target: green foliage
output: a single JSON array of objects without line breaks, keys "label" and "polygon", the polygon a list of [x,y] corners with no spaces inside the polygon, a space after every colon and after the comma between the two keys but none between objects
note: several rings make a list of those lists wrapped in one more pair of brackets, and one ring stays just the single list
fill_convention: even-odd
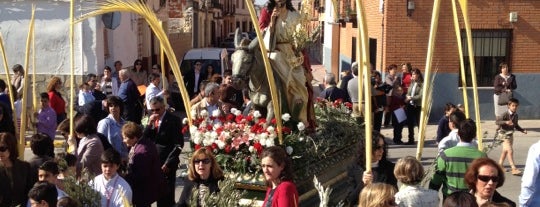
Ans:
[{"label": "green foliage", "polygon": [[87,172],[83,172],[83,178],[78,181],[75,177],[71,176],[65,178],[63,184],[64,182],[64,192],[72,198],[79,203],[79,206],[92,207],[101,207],[101,195],[90,186],[88,182],[92,176]]},{"label": "green foliage", "polygon": [[[202,207],[227,206],[250,206],[250,204],[243,205],[239,205],[241,199],[246,193],[245,191],[237,190],[235,186],[235,181],[229,178],[227,178],[218,182],[218,187],[219,185],[220,192],[216,192],[211,194],[207,194],[203,195],[203,199],[200,203]],[[189,206],[192,207],[197,207],[198,199],[200,195],[198,189],[194,188],[191,194]]]}]

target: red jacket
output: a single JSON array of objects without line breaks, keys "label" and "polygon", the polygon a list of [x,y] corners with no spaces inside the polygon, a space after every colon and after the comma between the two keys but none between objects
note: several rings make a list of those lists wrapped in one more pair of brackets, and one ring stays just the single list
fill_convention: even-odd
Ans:
[{"label": "red jacket", "polygon": [[[298,192],[297,192],[295,184],[290,181],[282,181],[276,188],[273,195],[272,202],[272,207],[298,207]],[[271,190],[272,189],[268,187],[264,202],[262,206],[265,207],[267,202],[268,197]]]},{"label": "red jacket", "polygon": [[49,100],[49,104],[52,109],[57,113],[55,114],[64,114],[65,112],[66,103],[64,99],[62,98],[61,94],[56,91],[50,91],[48,92]]}]

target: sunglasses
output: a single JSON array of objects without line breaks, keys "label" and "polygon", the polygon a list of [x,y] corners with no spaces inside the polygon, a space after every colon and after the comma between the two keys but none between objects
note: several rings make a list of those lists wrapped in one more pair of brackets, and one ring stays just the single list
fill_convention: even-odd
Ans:
[{"label": "sunglasses", "polygon": [[151,112],[158,112],[162,109],[159,108],[157,109],[150,109]]},{"label": "sunglasses", "polygon": [[477,178],[482,181],[485,182],[489,182],[491,180],[493,182],[498,182],[499,177],[497,176],[492,176],[482,175],[478,175]]},{"label": "sunglasses", "polygon": [[212,161],[208,158],[204,158],[206,159],[196,159],[193,161],[195,165],[196,164],[200,164],[202,162],[204,164],[208,164]]},{"label": "sunglasses", "polygon": [[6,152],[8,149],[6,146],[0,146],[0,152]]}]

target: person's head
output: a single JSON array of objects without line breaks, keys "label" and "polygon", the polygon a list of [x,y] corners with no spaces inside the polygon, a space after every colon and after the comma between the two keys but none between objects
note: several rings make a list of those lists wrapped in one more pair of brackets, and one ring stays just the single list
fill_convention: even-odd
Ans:
[{"label": "person's head", "polygon": [[188,178],[193,181],[207,180],[210,178],[215,179],[219,179],[223,177],[223,172],[216,160],[212,152],[208,148],[202,147],[194,152],[190,160],[189,167]]},{"label": "person's head", "polygon": [[496,188],[501,187],[504,183],[505,179],[504,172],[497,162],[489,158],[478,158],[473,161],[469,166],[465,174],[464,179],[465,182],[469,188],[471,190],[478,195],[483,198],[491,198]]},{"label": "person's head", "polygon": [[382,80],[380,72],[376,71],[372,71],[372,76],[375,83],[378,84],[382,82]]},{"label": "person's head", "polygon": [[109,66],[105,66],[103,72],[104,79],[105,78],[111,78],[112,76],[112,70]]},{"label": "person's head", "polygon": [[83,83],[79,85],[79,89],[84,92],[89,92],[90,90],[91,89],[89,84],[85,82],[86,83]]},{"label": "person's head", "polygon": [[395,95],[400,96],[402,96],[404,92],[402,87],[400,86],[398,86],[392,90],[396,91],[395,92],[394,91]]},{"label": "person's head", "polygon": [[412,69],[412,67],[411,63],[404,63],[401,65],[402,73],[411,73]]},{"label": "person's head", "polygon": [[74,176],[76,172],[76,164],[77,158],[75,155],[68,153],[63,152],[61,153],[57,153],[55,159],[58,164],[59,171],[62,175],[64,178],[70,176]]},{"label": "person's head", "polygon": [[121,158],[120,153],[118,153],[114,148],[110,148],[106,150],[101,154],[101,167],[103,175],[107,180],[109,180],[115,176],[118,170],[121,163]]},{"label": "person's head", "polygon": [[120,71],[121,70],[123,65],[121,61],[118,60],[118,62],[117,60],[114,64],[114,68],[115,66],[116,71]]},{"label": "person's head", "polygon": [[52,138],[48,135],[44,133],[37,133],[31,136],[30,147],[34,155],[41,157],[44,156],[51,154],[50,149],[54,149],[53,144],[54,146]]},{"label": "person's head", "polygon": [[510,112],[514,113],[516,112],[519,105],[519,100],[514,98],[510,98],[508,102],[508,107],[509,111],[512,111]]},{"label": "person's head", "polygon": [[16,160],[19,153],[17,145],[17,141],[16,137],[12,134],[8,132],[4,132],[0,133],[0,162],[10,161],[12,162]]},{"label": "person's head", "polygon": [[396,64],[392,64],[388,66],[388,73],[393,76],[396,74],[397,70],[397,66]]},{"label": "person's head", "polygon": [[43,92],[41,93],[40,94],[40,102],[41,108],[45,108],[49,107],[49,97],[47,93]]},{"label": "person's head", "polygon": [[458,129],[462,121],[463,122],[466,118],[466,117],[464,113],[461,111],[457,110],[453,112],[448,116],[449,118],[449,127],[452,129]]},{"label": "person's head", "polygon": [[272,146],[264,149],[261,154],[261,165],[264,177],[268,186],[276,185],[280,182],[284,180],[293,180],[292,162],[283,148],[279,146]]},{"label": "person's head", "polygon": [[451,113],[455,111],[457,107],[453,104],[449,102],[450,103],[446,103],[444,109],[445,116],[448,117]]},{"label": "person's head", "polygon": [[509,69],[508,64],[503,62],[504,63],[500,63],[499,65],[499,69],[502,74],[507,75],[509,73]]},{"label": "person's head", "polygon": [[66,196],[67,197],[63,197],[59,199],[58,198],[57,207],[80,207],[79,203],[70,197]]},{"label": "person's head", "polygon": [[387,156],[387,151],[388,151],[387,147],[387,143],[385,141],[385,137],[381,134],[375,131],[373,133],[372,150],[372,162],[376,162],[382,160],[386,160]]},{"label": "person's head", "polygon": [[130,75],[129,76],[129,71],[126,69],[122,69],[120,70],[119,71],[118,76],[121,82],[125,82],[124,81],[129,79]]},{"label": "person's head", "polygon": [[150,82],[154,84],[156,86],[158,86],[161,80],[161,75],[158,73],[151,73],[149,76],[149,78]]},{"label": "person's head", "polygon": [[28,196],[30,200],[30,206],[35,207],[55,207],[57,204],[58,191],[55,185],[47,182],[43,182],[39,181],[34,184],[34,186],[30,190],[28,194]]},{"label": "person's head", "polygon": [[445,199],[443,203],[443,207],[478,207],[478,205],[476,201],[476,198],[471,194],[467,192],[461,191],[457,191],[453,193],[452,193]]},{"label": "person's head", "polygon": [[276,7],[285,7],[287,10],[291,11],[295,11],[295,10],[292,4],[291,0],[269,0],[267,6],[268,10],[271,11]]},{"label": "person's head", "polygon": [[139,71],[143,69],[143,65],[142,60],[138,59],[136,59],[133,64],[134,65],[133,68],[135,71]]},{"label": "person's head", "polygon": [[408,185],[415,185],[419,184],[422,180],[424,176],[424,169],[421,163],[414,157],[410,156],[406,156],[406,157],[399,159],[396,163],[394,170],[394,174],[397,180],[402,183]]},{"label": "person's head", "polygon": [[466,119],[460,123],[458,130],[458,134],[460,138],[461,142],[463,142],[470,143],[476,136],[476,126],[475,122],[471,119]]},{"label": "person's head", "polygon": [[87,115],[83,115],[81,116],[75,120],[74,126],[74,130],[77,135],[77,137],[82,138],[89,135],[96,134],[97,132],[97,126],[95,121],[91,116]]},{"label": "person's head", "polygon": [[397,206],[394,195],[398,192],[392,185],[384,183],[374,183],[364,187],[360,193],[359,198],[359,206],[364,207],[392,207]]},{"label": "person's head", "polygon": [[154,64],[152,67],[152,71],[150,72],[154,73],[161,74],[161,66],[158,64]]},{"label": "person's head", "polygon": [[56,185],[57,179],[58,174],[59,176],[59,169],[58,164],[54,161],[45,161],[38,169],[38,180],[41,181],[45,181]]},{"label": "person's head", "polygon": [[64,120],[58,124],[57,129],[63,137],[67,140],[70,132],[70,123],[69,119],[66,119]]},{"label": "person's head", "polygon": [[487,201],[489,202],[486,202],[479,207],[512,207],[507,203],[503,202],[499,203],[496,203],[492,201]]},{"label": "person's head", "polygon": [[248,103],[250,100],[249,93],[249,89],[245,88],[243,89],[242,90],[242,95],[244,102],[244,103]]},{"label": "person's head", "polygon": [[416,68],[414,68],[411,72],[411,80],[412,80],[418,83],[422,83],[423,81],[423,77],[421,72],[420,69]]},{"label": "person's head", "polygon": [[86,81],[92,90],[93,89],[97,86],[97,84],[98,80],[96,74],[90,73],[86,76]]},{"label": "person's head", "polygon": [[60,78],[58,77],[52,77],[49,81],[47,86],[47,90],[48,92],[55,91],[59,90],[61,88],[62,84],[62,82]]},{"label": "person's head", "polygon": [[208,83],[205,87],[205,93],[206,101],[211,104],[213,104],[217,103],[220,97],[219,84],[215,83]]},{"label": "person's head", "polygon": [[456,106],[458,110],[461,110],[459,111],[465,112],[465,109],[463,104],[457,104]]},{"label": "person's head", "polygon": [[133,122],[128,122],[122,126],[122,132],[123,142],[129,147],[133,147],[139,140],[142,137],[143,133],[142,127],[137,124]]},{"label": "person's head", "polygon": [[201,97],[205,97],[205,92],[204,88],[205,89],[207,84],[211,82],[208,80],[205,80],[201,81],[201,82],[199,87],[203,90],[199,90],[201,91],[199,92],[201,96]]},{"label": "person's head", "polygon": [[335,85],[337,84],[335,78],[335,76],[331,73],[326,73],[326,75],[324,77],[324,83],[326,86]]},{"label": "person's head", "polygon": [[353,62],[351,66],[351,70],[353,75],[356,76],[358,76],[358,62]]},{"label": "person's head", "polygon": [[12,68],[13,71],[15,75],[21,76],[24,75],[24,70],[23,66],[19,64],[15,64]]},{"label": "person's head", "polygon": [[124,103],[122,101],[119,96],[108,96],[106,100],[107,108],[106,106],[106,111],[114,116],[120,116],[123,112]]},{"label": "person's head", "polygon": [[200,61],[196,61],[194,65],[194,71],[199,72],[201,72],[202,64]]},{"label": "person's head", "polygon": [[232,82],[232,72],[228,71],[227,70],[224,74],[224,78],[223,83],[224,84],[230,85]]},{"label": "person's head", "polygon": [[163,98],[159,96],[154,96],[156,97],[151,98],[149,102],[150,104],[150,110],[152,114],[157,114],[161,117],[166,111],[165,103]]},{"label": "person's head", "polygon": [[209,65],[208,64],[206,68],[206,72],[209,76],[210,75],[214,74],[214,69],[212,65],[210,64]]},{"label": "person's head", "polygon": [[5,81],[2,79],[0,79],[0,92],[4,92],[7,86]]}]

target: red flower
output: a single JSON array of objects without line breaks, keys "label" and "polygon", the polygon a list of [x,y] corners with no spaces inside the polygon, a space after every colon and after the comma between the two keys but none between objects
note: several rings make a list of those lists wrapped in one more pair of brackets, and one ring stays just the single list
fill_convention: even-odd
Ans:
[{"label": "red flower", "polygon": [[182,129],[181,133],[184,134],[186,134],[189,130],[189,125],[185,125]]},{"label": "red flower", "polygon": [[231,151],[231,145],[226,145],[224,149],[225,153],[229,154]]},{"label": "red flower", "polygon": [[266,121],[266,118],[260,118],[258,124],[262,124],[261,125],[266,123],[267,119]]},{"label": "red flower", "polygon": [[345,106],[349,109],[352,109],[353,104],[349,102],[345,102]]},{"label": "red flower", "polygon": [[253,121],[253,116],[249,115],[246,117],[247,122],[248,121],[249,122]]},{"label": "red flower", "polygon": [[276,125],[276,118],[272,118],[271,120],[271,124]]},{"label": "red flower", "polygon": [[218,118],[221,123],[227,122],[226,121],[226,117],[222,116],[219,116]]},{"label": "red flower", "polygon": [[202,147],[198,144],[195,145],[195,150],[197,150],[201,148]]},{"label": "red flower", "polygon": [[227,121],[232,122],[235,118],[236,117],[232,114],[228,114],[226,118]]},{"label": "red flower", "polygon": [[210,131],[213,130],[213,126],[209,124],[209,125],[206,126],[206,129]]},{"label": "red flower", "polygon": [[216,143],[212,143],[211,148],[214,149],[218,149],[218,145]]},{"label": "red flower", "polygon": [[206,146],[206,150],[209,151],[213,151],[212,147],[210,146]]},{"label": "red flower", "polygon": [[215,130],[218,135],[222,133],[224,129],[224,128],[225,127],[221,126]]},{"label": "red flower", "polygon": [[285,126],[282,127],[282,131],[284,134],[288,134],[292,132],[293,131],[289,128]]},{"label": "red flower", "polygon": [[235,122],[237,123],[241,123],[244,118],[241,114],[237,116],[236,115]]},{"label": "red flower", "polygon": [[255,142],[253,146],[256,150],[258,155],[260,155],[262,153],[263,147],[259,142],[256,142],[256,144]]}]

